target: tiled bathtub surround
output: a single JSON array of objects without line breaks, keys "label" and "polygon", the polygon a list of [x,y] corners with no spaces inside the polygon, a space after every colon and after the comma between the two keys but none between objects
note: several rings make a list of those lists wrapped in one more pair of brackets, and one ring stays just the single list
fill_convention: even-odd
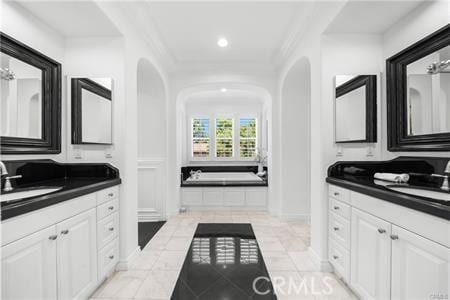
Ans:
[{"label": "tiled bathtub surround", "polygon": [[[92,299],[170,299],[174,289],[196,229],[199,223],[247,223],[251,224],[269,274],[273,282],[278,299],[338,299],[356,299],[349,289],[332,273],[319,272],[315,267],[307,251],[310,244],[310,229],[307,223],[300,221],[287,221],[271,216],[265,212],[229,211],[194,211],[171,217],[145,247],[128,271],[118,272],[108,280],[92,295]],[[296,286],[297,290],[288,287]]]}]

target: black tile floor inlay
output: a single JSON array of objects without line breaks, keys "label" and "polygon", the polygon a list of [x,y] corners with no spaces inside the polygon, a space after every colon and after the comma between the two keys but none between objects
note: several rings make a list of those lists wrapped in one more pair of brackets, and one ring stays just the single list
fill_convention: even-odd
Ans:
[{"label": "black tile floor inlay", "polygon": [[138,243],[141,249],[142,250],[151,239],[159,230],[165,223],[165,221],[160,221],[162,222],[139,222],[138,225]]},{"label": "black tile floor inlay", "polygon": [[238,224],[202,223],[198,226],[171,297],[172,300],[187,300],[191,299],[220,300],[263,299],[277,299],[273,292],[273,288],[252,228],[250,224]]}]

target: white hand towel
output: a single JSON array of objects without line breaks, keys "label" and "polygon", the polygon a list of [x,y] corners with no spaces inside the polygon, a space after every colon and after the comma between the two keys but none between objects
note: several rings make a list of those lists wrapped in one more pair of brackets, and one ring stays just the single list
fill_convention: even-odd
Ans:
[{"label": "white hand towel", "polygon": [[374,178],[382,180],[394,182],[399,183],[407,183],[409,179],[409,175],[405,173],[401,174],[389,173],[375,173],[374,176]]}]

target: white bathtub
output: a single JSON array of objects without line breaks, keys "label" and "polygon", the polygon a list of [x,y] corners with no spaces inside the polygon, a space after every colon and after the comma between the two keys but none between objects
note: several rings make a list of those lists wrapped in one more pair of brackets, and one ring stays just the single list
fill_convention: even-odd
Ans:
[{"label": "white bathtub", "polygon": [[188,182],[225,182],[223,181],[230,182],[260,182],[264,180],[252,172],[204,172],[193,175],[186,180]]}]

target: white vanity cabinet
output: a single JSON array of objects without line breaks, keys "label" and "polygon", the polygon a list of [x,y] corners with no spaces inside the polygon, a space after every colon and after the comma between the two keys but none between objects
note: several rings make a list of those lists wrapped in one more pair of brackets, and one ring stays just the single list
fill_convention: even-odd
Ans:
[{"label": "white vanity cabinet", "polygon": [[96,210],[93,208],[83,213],[57,224],[57,233],[59,233],[57,240],[57,265],[58,299],[82,299],[88,296],[95,287],[97,282],[97,257],[96,234]]},{"label": "white vanity cabinet", "polygon": [[[390,299],[394,300],[411,299],[430,299],[444,296],[449,294],[450,247],[450,222],[440,218],[372,197],[331,185],[329,189],[329,260],[335,271],[362,299]],[[350,247],[346,249],[347,241],[342,234],[336,234],[334,228],[343,226],[348,220],[350,227]]]},{"label": "white vanity cabinet", "polygon": [[392,284],[391,291],[392,299],[434,299],[443,298],[443,295],[449,295],[450,278],[449,277],[449,269],[450,249],[397,226],[392,225],[392,235],[395,239],[392,242]]},{"label": "white vanity cabinet", "polygon": [[351,276],[350,283],[354,290],[364,299],[389,299],[390,293],[390,255],[391,239],[390,241],[391,226],[388,222],[359,210],[352,207],[351,250]]},{"label": "white vanity cabinet", "polygon": [[56,250],[57,252],[56,239],[57,235],[56,226],[52,226],[41,230],[19,240],[2,247],[2,299],[57,299]]},{"label": "white vanity cabinet", "polygon": [[[3,237],[1,257],[2,277],[1,299],[87,299],[90,295],[114,269],[118,261],[119,252],[118,221],[118,186],[76,198],[32,212],[2,221],[2,233]],[[109,219],[113,219],[113,234],[109,234],[107,239],[99,240],[98,232],[103,220]]]}]

